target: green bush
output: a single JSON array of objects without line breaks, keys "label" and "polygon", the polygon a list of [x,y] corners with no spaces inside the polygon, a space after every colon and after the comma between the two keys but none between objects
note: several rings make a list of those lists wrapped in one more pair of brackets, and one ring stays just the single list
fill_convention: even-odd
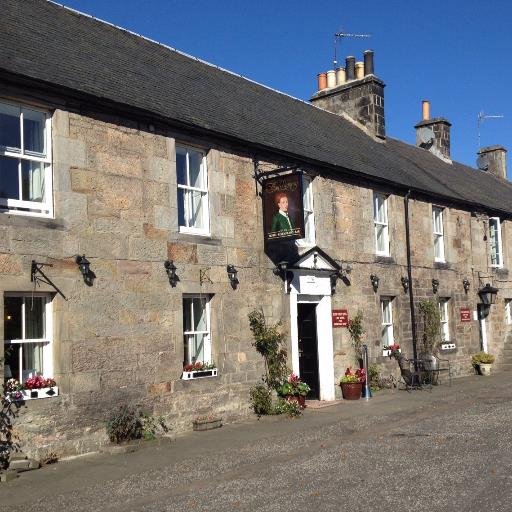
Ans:
[{"label": "green bush", "polygon": [[483,351],[477,353],[472,356],[472,362],[473,366],[476,366],[480,364],[490,364],[494,363],[495,359],[493,355]]},{"label": "green bush", "polygon": [[142,435],[143,439],[148,440],[152,440],[160,436],[167,434],[170,430],[165,421],[164,417],[160,416],[157,417],[149,415],[141,415],[142,429]]},{"label": "green bush", "polygon": [[275,405],[273,410],[273,414],[279,415],[280,414],[285,414],[290,417],[297,417],[302,414],[302,410],[298,402],[294,401],[290,401],[280,398]]},{"label": "green bush", "polygon": [[273,410],[271,392],[264,384],[259,384],[250,388],[250,403],[255,413],[259,417],[263,415],[267,415],[272,414]]},{"label": "green bush", "polygon": [[108,436],[111,442],[118,444],[142,437],[143,429],[143,424],[141,415],[139,411],[133,407],[124,405],[112,412],[108,420],[106,428]]}]

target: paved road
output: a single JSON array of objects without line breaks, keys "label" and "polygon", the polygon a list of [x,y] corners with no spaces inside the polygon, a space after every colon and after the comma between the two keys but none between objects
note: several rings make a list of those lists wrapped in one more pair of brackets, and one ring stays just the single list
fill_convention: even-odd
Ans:
[{"label": "paved road", "polygon": [[512,393],[510,389],[512,373],[483,378],[458,379],[452,388],[439,386],[432,391],[397,392],[378,395],[369,402],[344,403],[324,409],[307,411],[303,418],[296,420],[274,418],[227,426],[215,431],[187,435],[168,445],[151,446],[127,455],[89,457],[59,464],[21,475],[17,481],[0,485],[0,510],[31,512],[116,511],[337,511],[467,511],[512,512]]}]

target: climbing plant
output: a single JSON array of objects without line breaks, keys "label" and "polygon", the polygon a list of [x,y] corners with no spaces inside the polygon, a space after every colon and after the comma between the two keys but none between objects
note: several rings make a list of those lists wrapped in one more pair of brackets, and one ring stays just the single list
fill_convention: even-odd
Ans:
[{"label": "climbing plant", "polygon": [[348,331],[350,336],[357,360],[359,360],[362,356],[362,352],[363,338],[366,331],[365,330],[363,324],[363,313],[359,310],[353,318],[349,320],[348,325]]},{"label": "climbing plant", "polygon": [[274,389],[278,387],[286,380],[289,370],[286,365],[287,353],[285,346],[285,336],[281,329],[282,325],[280,321],[272,325],[267,324],[263,311],[259,310],[254,310],[248,314],[250,327],[254,340],[252,344],[263,357],[265,364],[265,374],[263,380],[269,388]]},{"label": "climbing plant", "polygon": [[441,342],[441,320],[439,306],[437,301],[433,299],[425,299],[420,301],[418,308],[421,316],[422,326],[422,331],[421,340],[423,352],[426,354],[433,354]]}]

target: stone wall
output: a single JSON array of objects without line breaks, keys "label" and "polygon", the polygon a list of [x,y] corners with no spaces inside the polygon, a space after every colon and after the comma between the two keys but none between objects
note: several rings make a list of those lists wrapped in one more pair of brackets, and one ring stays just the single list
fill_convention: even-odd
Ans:
[{"label": "stone wall", "polygon": [[[188,429],[194,416],[212,413],[222,415],[227,421],[249,415],[248,390],[263,374],[262,360],[253,348],[246,314],[260,306],[270,322],[282,320],[286,333],[290,332],[289,298],[283,291],[283,283],[272,271],[274,264],[264,252],[261,205],[253,177],[253,162],[250,156],[210,141],[162,129],[152,130],[125,119],[55,110],[52,125],[55,219],[0,216],[0,268],[2,292],[31,291],[30,263],[33,259],[53,265],[46,272],[68,298],[53,297],[54,342],[54,373],[61,392],[60,397],[26,402],[18,422],[18,433],[26,451],[58,450],[59,454],[85,452],[106,441],[104,426],[108,415],[118,403],[136,403],[149,412],[164,415],[175,430]],[[394,296],[395,340],[412,356],[409,299],[399,279],[407,273],[403,198],[392,194],[389,199],[391,258],[377,258],[374,253],[372,189],[318,176],[313,180],[316,242],[330,257],[353,265],[346,284],[339,280],[332,307],[348,309],[350,317],[363,310],[371,359],[391,371],[394,365],[382,355],[380,296]],[[493,271],[488,267],[489,249],[484,237],[488,228],[485,217],[444,205],[447,264],[433,265],[432,206],[426,202],[410,200],[414,300],[433,296],[431,280],[436,277],[440,283],[438,297],[450,297],[450,330],[457,349],[448,355],[460,376],[470,372],[469,355],[478,350],[478,323],[459,323],[459,307],[476,308],[477,289],[489,280],[500,288],[499,303],[491,309],[489,328],[490,350],[498,355],[510,327],[504,325],[503,297],[512,297],[507,270]],[[194,144],[207,151],[211,237],[187,235],[178,233],[175,148],[175,140],[182,144]],[[217,378],[188,381],[180,380],[183,358],[182,296],[186,293],[211,295],[212,354],[220,372]],[[355,361],[346,329],[334,329],[335,378]],[[96,277],[93,287],[85,286],[75,262],[76,254],[85,254]],[[166,259],[173,259],[180,279],[176,287],[170,287],[163,264]],[[231,288],[225,268],[228,263],[236,266],[240,283],[236,291]],[[503,227],[504,248],[510,248],[512,234],[508,222]],[[374,293],[368,276],[379,275],[379,289]],[[467,295],[462,288],[462,279],[469,278],[471,287]],[[200,270],[206,271],[209,279],[200,285]],[[38,291],[54,292],[52,288],[43,284]]]}]

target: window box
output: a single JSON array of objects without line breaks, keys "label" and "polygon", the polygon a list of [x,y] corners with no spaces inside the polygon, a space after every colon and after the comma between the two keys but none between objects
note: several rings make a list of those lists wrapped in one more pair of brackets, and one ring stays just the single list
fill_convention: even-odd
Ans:
[{"label": "window box", "polygon": [[42,388],[29,390],[30,389],[25,389],[21,391],[23,395],[22,400],[26,401],[27,400],[50,398],[59,395],[59,390],[58,386],[53,387]]},{"label": "window box", "polygon": [[[382,356],[385,357],[391,357],[391,350],[389,350],[383,349]],[[401,353],[401,349],[399,349],[395,352]]]},{"label": "window box", "polygon": [[217,377],[218,375],[218,371],[215,367],[214,369],[205,370],[191,371],[183,371],[181,379],[184,380],[189,380],[208,377]]}]

